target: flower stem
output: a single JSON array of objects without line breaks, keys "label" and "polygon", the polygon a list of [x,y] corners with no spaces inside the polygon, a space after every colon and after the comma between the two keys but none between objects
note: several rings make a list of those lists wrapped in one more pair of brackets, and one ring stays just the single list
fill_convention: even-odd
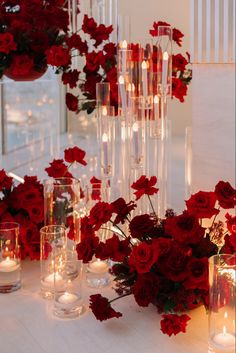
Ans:
[{"label": "flower stem", "polygon": [[109,301],[110,304],[115,301],[122,298],[129,296],[133,293],[132,292],[128,292],[130,293],[124,294]]},{"label": "flower stem", "polygon": [[[211,234],[213,227],[214,224],[217,217],[218,213],[216,214],[215,215],[210,228],[209,231],[209,236]],[[219,205],[218,210],[220,210],[220,206]]]}]

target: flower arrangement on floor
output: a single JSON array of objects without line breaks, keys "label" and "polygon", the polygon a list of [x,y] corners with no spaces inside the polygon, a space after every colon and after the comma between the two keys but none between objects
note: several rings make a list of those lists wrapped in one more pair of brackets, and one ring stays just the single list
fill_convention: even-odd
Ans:
[{"label": "flower arrangement on floor", "polygon": [[[82,234],[81,242],[77,246],[78,258],[87,263],[94,257],[103,260],[111,259],[114,263],[110,272],[115,276],[115,289],[118,297],[110,301],[99,294],[91,295],[90,300],[90,307],[98,320],[103,321],[114,317],[118,318],[123,315],[112,308],[111,303],[120,298],[132,295],[139,306],[146,307],[150,304],[155,305],[158,312],[162,313],[161,328],[162,332],[171,335],[186,331],[187,322],[191,319],[185,312],[202,304],[208,306],[208,258],[220,252],[233,254],[236,250],[236,217],[226,213],[226,230],[222,221],[216,222],[216,218],[220,211],[220,208],[227,209],[233,208],[236,204],[236,190],[227,182],[220,181],[216,186],[214,192],[207,192],[201,191],[193,195],[186,202],[187,209],[181,215],[177,215],[171,210],[167,210],[165,219],[159,219],[155,212],[151,215],[147,214],[138,215],[131,219],[130,214],[137,206],[136,202],[132,201],[128,203],[121,198],[111,203],[99,202],[91,210],[89,215],[82,220],[81,230]],[[155,185],[157,181],[156,177],[147,178],[143,176],[132,185],[137,202],[141,197],[147,197],[154,211],[151,198],[158,190]],[[117,232],[103,243],[95,233],[109,223],[117,228]],[[207,227],[203,226],[203,221],[212,219],[211,225]],[[128,235],[123,229],[124,223],[128,223]]]}]

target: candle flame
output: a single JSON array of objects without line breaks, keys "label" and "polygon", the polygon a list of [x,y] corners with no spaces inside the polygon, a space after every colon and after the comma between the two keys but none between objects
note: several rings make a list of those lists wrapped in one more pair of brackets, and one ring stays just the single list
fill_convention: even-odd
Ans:
[{"label": "candle flame", "polygon": [[142,62],[142,68],[143,70],[147,69],[147,64],[145,60]]},{"label": "candle flame", "polygon": [[124,84],[125,82],[124,77],[121,75],[119,78],[119,84]]},{"label": "candle flame", "polygon": [[163,60],[168,61],[169,57],[168,53],[166,52],[164,52],[163,55]]},{"label": "candle flame", "polygon": [[133,131],[136,132],[138,131],[138,125],[139,124],[135,123],[133,125]]},{"label": "candle flame", "polygon": [[156,94],[154,97],[154,102],[155,104],[159,104],[159,98]]},{"label": "candle flame", "polygon": [[132,90],[134,93],[135,90],[135,86],[133,82],[132,84]]},{"label": "candle flame", "polygon": [[107,108],[108,107],[104,106],[102,108],[102,114],[103,116],[107,116],[108,114]]},{"label": "candle flame", "polygon": [[121,49],[127,49],[128,45],[127,41],[125,40],[123,41],[122,41],[120,45]]},{"label": "candle flame", "polygon": [[102,141],[104,142],[108,142],[108,137],[106,133],[105,132],[102,136]]},{"label": "candle flame", "polygon": [[223,335],[226,335],[227,332],[226,327],[225,325],[223,328]]},{"label": "candle flame", "polygon": [[224,314],[224,318],[227,319],[228,315],[228,313],[226,311]]},{"label": "candle flame", "polygon": [[132,86],[129,82],[128,87],[128,92],[131,92],[132,90]]},{"label": "candle flame", "polygon": [[9,261],[10,259],[10,257],[8,255],[6,258],[6,261]]},{"label": "candle flame", "polygon": [[27,113],[28,117],[32,117],[32,111],[30,110],[29,109]]}]

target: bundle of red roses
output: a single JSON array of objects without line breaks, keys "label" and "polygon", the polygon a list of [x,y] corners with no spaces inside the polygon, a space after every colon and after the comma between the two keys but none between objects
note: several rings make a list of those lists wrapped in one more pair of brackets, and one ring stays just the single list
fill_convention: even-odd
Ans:
[{"label": "bundle of red roses", "polygon": [[[208,302],[208,258],[218,253],[236,253],[236,217],[226,213],[226,229],[221,221],[216,222],[216,217],[220,211],[220,207],[224,209],[233,208],[236,204],[236,190],[227,182],[220,181],[216,186],[214,192],[205,192],[201,191],[193,195],[186,203],[187,209],[181,215],[177,215],[171,210],[166,211],[166,219],[159,219],[155,213],[138,215],[131,219],[130,214],[136,207],[136,202],[132,201],[127,203],[121,198],[111,203],[99,202],[91,210],[89,216],[83,219],[81,229],[82,236],[81,243],[77,245],[78,258],[85,263],[89,262],[94,255],[101,260],[111,259],[114,263],[111,271],[115,278],[117,298],[110,301],[99,294],[91,296],[90,306],[97,319],[102,321],[110,318],[123,316],[111,307],[111,303],[115,300],[132,294],[139,306],[146,307],[150,304],[154,304],[159,313],[164,313],[161,322],[161,331],[170,335],[185,332],[187,323],[190,318],[187,314],[178,314],[204,304],[207,308]],[[151,196],[159,191],[155,186],[157,181],[156,177],[147,178],[143,176],[131,186],[135,191],[136,201],[145,195],[151,200]],[[100,242],[96,232],[109,222],[119,231],[104,242]],[[214,217],[209,228],[204,228],[202,224],[203,219],[210,219]],[[124,231],[122,225],[128,221],[129,235]]]}]

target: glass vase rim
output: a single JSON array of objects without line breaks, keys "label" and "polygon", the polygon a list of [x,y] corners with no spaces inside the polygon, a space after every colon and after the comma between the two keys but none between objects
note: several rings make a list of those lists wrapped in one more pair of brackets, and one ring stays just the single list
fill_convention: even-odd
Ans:
[{"label": "glass vase rim", "polygon": [[[79,185],[80,181],[80,180],[74,177],[59,177],[55,178],[52,178],[44,179],[43,182],[44,185],[48,183],[53,184],[55,186],[60,186],[58,187],[65,186],[69,186],[73,184],[78,183]],[[60,181],[63,180],[67,180],[68,182],[69,183],[59,184],[54,183],[54,181]]]},{"label": "glass vase rim", "polygon": [[215,266],[222,267],[220,266],[229,267],[235,267],[236,269],[236,263],[232,264],[222,264],[219,262],[215,262],[215,260],[231,259],[236,258],[236,253],[232,254],[228,254],[224,253],[222,254],[216,254],[209,257],[209,266]]},{"label": "glass vase rim", "polygon": [[[10,222],[0,222],[0,229],[1,232],[5,231],[6,232],[11,231],[17,229],[21,228],[20,227],[20,224],[17,222],[12,222],[8,221]],[[7,228],[1,228],[1,226],[3,226],[4,225],[12,225],[11,227]]]},{"label": "glass vase rim", "polygon": [[[46,225],[41,228],[40,230],[40,234],[43,234],[48,235],[50,233],[51,235],[56,234],[62,231],[64,232],[63,236],[66,237],[66,227],[64,225],[56,224],[49,224],[51,225]],[[58,231],[46,231],[46,229],[55,228],[58,227]]]}]

